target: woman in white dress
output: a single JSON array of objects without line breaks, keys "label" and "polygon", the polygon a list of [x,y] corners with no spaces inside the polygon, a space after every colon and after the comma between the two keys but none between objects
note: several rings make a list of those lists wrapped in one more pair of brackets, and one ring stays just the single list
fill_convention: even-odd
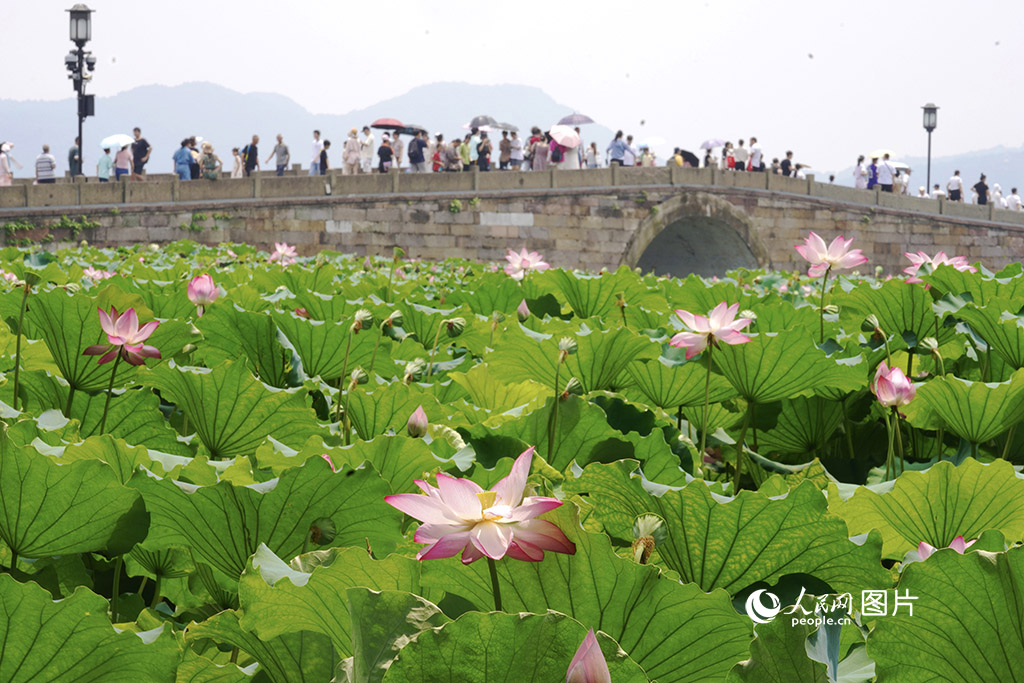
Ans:
[{"label": "woman in white dress", "polygon": [[859,189],[867,189],[868,175],[868,171],[864,164],[865,157],[862,155],[858,157],[857,164],[853,172],[855,183],[855,187]]}]

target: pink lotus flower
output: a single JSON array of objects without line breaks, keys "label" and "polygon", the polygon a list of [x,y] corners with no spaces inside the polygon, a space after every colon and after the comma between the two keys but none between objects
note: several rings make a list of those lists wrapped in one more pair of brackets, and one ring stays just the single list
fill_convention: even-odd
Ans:
[{"label": "pink lotus flower", "polygon": [[0,270],[0,278],[9,282],[17,282],[19,278],[16,274]]},{"label": "pink lotus flower", "polygon": [[320,455],[329,465],[333,473],[337,473],[339,470],[335,466],[331,458],[328,453],[324,453]]},{"label": "pink lotus flower", "polygon": [[410,437],[417,438],[424,436],[427,432],[429,424],[427,416],[421,404],[412,414],[408,420],[407,425],[407,432]]},{"label": "pink lotus flower", "polygon": [[517,458],[509,474],[487,492],[473,481],[437,473],[437,488],[419,480],[414,483],[426,494],[398,494],[385,497],[386,503],[423,522],[414,535],[415,542],[427,544],[416,556],[420,560],[447,558],[462,552],[461,562],[468,564],[485,557],[498,560],[506,556],[525,561],[542,561],[545,550],[569,554],[575,554],[575,546],[556,525],[536,517],[562,505],[561,500],[545,497],[523,497],[534,451],[532,446]]},{"label": "pink lotus flower", "polygon": [[526,273],[532,270],[540,272],[545,270],[550,269],[550,265],[544,261],[542,256],[537,252],[527,252],[524,247],[518,253],[510,249],[505,257],[508,262],[504,269],[505,273],[514,279],[518,281],[522,280]]},{"label": "pink lotus flower", "polygon": [[187,286],[187,296],[192,303],[197,306],[199,316],[202,316],[206,305],[213,303],[219,296],[219,291],[214,282],[212,277],[208,274],[202,274],[192,279]]},{"label": "pink lotus flower", "polygon": [[876,371],[871,389],[881,404],[886,407],[907,405],[916,396],[916,388],[910,381],[899,367],[888,367],[885,361],[882,361]]},{"label": "pink lotus flower", "polygon": [[812,264],[808,271],[810,277],[819,277],[823,275],[830,269],[848,269],[862,264],[868,261],[860,249],[850,250],[853,239],[846,240],[841,236],[836,237],[827,247],[822,238],[812,231],[803,244],[794,247],[803,258]]},{"label": "pink lotus flower", "polygon": [[931,259],[923,250],[915,253],[905,253],[906,258],[910,260],[912,265],[902,271],[912,277],[907,279],[907,283],[919,283],[923,281],[916,276],[921,268],[926,268],[925,272],[929,273],[942,265],[948,265],[962,272],[977,272],[977,269],[968,262],[966,257],[961,256],[949,257],[943,252],[939,252]]},{"label": "pink lotus flower", "polygon": [[723,301],[713,309],[707,316],[695,315],[684,310],[676,310],[675,313],[692,332],[679,332],[670,339],[669,345],[686,348],[686,358],[690,359],[703,351],[709,342],[733,345],[749,342],[751,338],[739,332],[753,321],[748,318],[736,318],[739,308],[739,303],[728,306]]},{"label": "pink lotus flower", "polygon": [[611,676],[606,662],[595,635],[592,627],[588,632],[574,656],[570,664],[566,677],[566,683],[611,683]]},{"label": "pink lotus flower", "polygon": [[107,334],[109,345],[93,345],[84,350],[84,355],[101,355],[98,363],[103,364],[111,361],[120,354],[121,358],[133,365],[143,365],[145,358],[161,358],[161,353],[157,348],[143,344],[158,327],[159,321],[152,321],[140,327],[137,315],[132,307],[119,315],[113,305],[109,314],[101,309],[97,309],[102,329]]},{"label": "pink lotus flower", "polygon": [[[960,554],[964,554],[965,550],[975,543],[977,539],[966,542],[963,536],[958,536],[947,546]],[[927,559],[930,555],[936,551],[935,547],[923,541],[918,545],[918,554],[921,560]]]},{"label": "pink lotus flower", "polygon": [[275,243],[275,251],[271,253],[268,262],[277,262],[281,265],[287,266],[296,262],[297,253],[295,247],[287,245],[287,243]]},{"label": "pink lotus flower", "polygon": [[96,282],[113,277],[116,273],[100,269],[96,269],[92,267],[88,267],[83,270],[83,276]]},{"label": "pink lotus flower", "polygon": [[523,299],[520,304],[516,309],[517,317],[520,322],[524,322],[528,319],[531,314],[530,310],[525,299]]}]

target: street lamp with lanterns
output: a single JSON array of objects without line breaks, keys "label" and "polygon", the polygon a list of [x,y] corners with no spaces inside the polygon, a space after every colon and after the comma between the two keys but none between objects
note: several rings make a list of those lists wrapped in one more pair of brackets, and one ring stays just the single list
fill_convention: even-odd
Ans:
[{"label": "street lamp with lanterns", "polygon": [[78,48],[69,52],[63,60],[77,94],[78,114],[78,127],[79,171],[84,168],[82,131],[84,119],[94,115],[94,96],[85,94],[86,84],[91,79],[96,63],[96,58],[89,52],[84,50],[84,46],[91,38],[91,15],[93,11],[83,4],[76,4],[69,10],[70,20],[70,39]]},{"label": "street lamp with lanterns", "polygon": [[922,107],[923,111],[923,125],[928,134],[927,174],[927,192],[931,192],[930,172],[931,164],[931,135],[937,125],[937,113],[938,107],[932,103],[928,103]]}]

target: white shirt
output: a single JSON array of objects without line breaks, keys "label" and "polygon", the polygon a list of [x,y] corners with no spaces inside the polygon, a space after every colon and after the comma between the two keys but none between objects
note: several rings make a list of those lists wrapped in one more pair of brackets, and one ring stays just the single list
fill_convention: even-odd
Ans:
[{"label": "white shirt", "polygon": [[931,192],[931,198],[935,199],[946,198],[946,192],[940,189],[936,189]]},{"label": "white shirt", "polygon": [[510,139],[510,159],[523,161],[522,142],[518,137],[516,138]]},{"label": "white shirt", "polygon": [[1021,211],[1022,203],[1019,194],[1013,193],[1006,198],[1006,209],[1013,211]]},{"label": "white shirt", "polygon": [[756,144],[751,146],[749,150],[752,166],[755,170],[759,169],[763,155],[762,149],[759,144]]},{"label": "white shirt", "polygon": [[320,154],[324,147],[324,142],[320,139],[314,139],[312,143],[312,151],[313,155],[311,160],[313,164],[314,163],[319,164],[320,160]]},{"label": "white shirt", "polygon": [[375,140],[374,135],[370,131],[360,142],[361,145],[360,156],[363,160],[373,160]]},{"label": "white shirt", "polygon": [[855,187],[859,189],[867,189],[867,170],[863,162],[862,162],[857,164],[857,165],[853,172],[855,180]]},{"label": "white shirt", "polygon": [[623,166],[634,166],[636,162],[636,157],[630,146],[627,146],[623,153]]},{"label": "white shirt", "polygon": [[902,194],[909,195],[910,177],[910,170],[905,170],[901,172],[900,178],[902,183]]},{"label": "white shirt", "polygon": [[963,191],[963,182],[961,176],[954,176],[949,179],[946,187],[948,191],[958,190]]},{"label": "white shirt", "polygon": [[878,178],[878,183],[881,185],[892,185],[895,173],[894,167],[887,161],[883,161],[877,166]]},{"label": "white shirt", "polygon": [[748,150],[741,146],[735,149],[733,155],[737,166],[741,165],[741,164],[745,165],[749,155]]}]

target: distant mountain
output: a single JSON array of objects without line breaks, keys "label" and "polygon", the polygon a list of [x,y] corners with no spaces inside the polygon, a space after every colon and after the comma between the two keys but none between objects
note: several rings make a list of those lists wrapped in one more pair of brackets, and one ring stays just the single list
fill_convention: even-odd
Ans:
[{"label": "distant mountain", "polygon": [[[137,125],[155,149],[149,167],[154,172],[171,172],[171,156],[185,136],[200,135],[211,141],[227,166],[232,146],[244,146],[254,133],[260,136],[261,163],[269,155],[276,133],[282,133],[291,150],[292,162],[308,167],[312,130],[317,129],[339,147],[349,129],[369,124],[375,119],[387,117],[427,127],[432,132],[442,132],[447,139],[466,132],[461,126],[477,114],[488,114],[500,121],[513,123],[526,132],[534,125],[547,127],[574,110],[557,102],[538,88],[519,85],[487,86],[448,82],[420,86],[402,95],[347,114],[313,114],[289,98],[271,93],[240,93],[215,84],[194,82],[176,86],[145,86],[96,100],[96,116],[85,121],[84,144],[86,172],[92,174],[101,151],[97,145],[102,138],[115,133],[129,133]],[[18,175],[31,175],[31,163],[45,142],[50,144],[52,153],[57,157],[60,173],[67,169],[67,151],[77,133],[76,105],[73,99],[54,101],[24,101],[0,100],[0,139],[16,143],[12,155],[26,167]],[[603,150],[613,133],[606,127],[595,125],[581,127],[585,141],[595,140]],[[333,156],[332,165],[340,165],[338,156]],[[380,131],[375,131],[379,143]]]},{"label": "distant mountain", "polygon": [[[939,183],[942,189],[955,170],[959,170],[968,185],[973,185],[984,172],[987,176],[990,187],[996,183],[1000,184],[1005,196],[1013,186],[1024,191],[1024,145],[1015,148],[1003,146],[955,155],[932,158],[931,169],[931,184]],[[898,160],[911,165],[911,187],[916,195],[917,188],[926,184],[927,162],[926,157],[910,157]],[[836,183],[853,186],[853,166],[837,173]]]}]

